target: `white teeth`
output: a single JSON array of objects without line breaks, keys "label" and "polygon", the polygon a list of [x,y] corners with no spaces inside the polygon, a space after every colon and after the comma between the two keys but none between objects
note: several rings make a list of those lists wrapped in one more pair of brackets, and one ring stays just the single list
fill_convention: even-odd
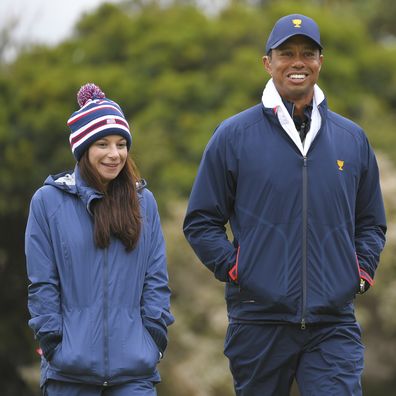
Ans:
[{"label": "white teeth", "polygon": [[294,74],[290,75],[290,78],[295,79],[304,79],[305,77],[305,75],[303,74]]}]

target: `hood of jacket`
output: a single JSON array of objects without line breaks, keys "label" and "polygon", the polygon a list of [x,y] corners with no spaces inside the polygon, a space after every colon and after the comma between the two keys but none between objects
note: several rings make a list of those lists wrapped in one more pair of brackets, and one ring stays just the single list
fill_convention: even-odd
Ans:
[{"label": "hood of jacket", "polygon": [[[104,194],[89,186],[81,176],[81,174],[77,163],[74,169],[75,170],[62,172],[55,175],[49,175],[43,185],[50,185],[70,194],[77,195],[83,202],[88,212],[92,215],[91,204],[95,199],[101,199]],[[136,183],[138,193],[141,193],[143,189],[147,187],[147,182],[143,178]]]}]

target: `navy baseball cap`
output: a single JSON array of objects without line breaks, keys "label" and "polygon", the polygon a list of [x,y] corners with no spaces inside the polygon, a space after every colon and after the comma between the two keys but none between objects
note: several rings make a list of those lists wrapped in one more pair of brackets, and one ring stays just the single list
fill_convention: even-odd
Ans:
[{"label": "navy baseball cap", "polygon": [[270,34],[266,44],[266,53],[268,54],[272,49],[276,48],[290,38],[296,35],[302,35],[306,36],[315,42],[321,50],[323,48],[320,41],[320,32],[318,26],[314,20],[301,14],[292,14],[280,18],[275,24]]}]

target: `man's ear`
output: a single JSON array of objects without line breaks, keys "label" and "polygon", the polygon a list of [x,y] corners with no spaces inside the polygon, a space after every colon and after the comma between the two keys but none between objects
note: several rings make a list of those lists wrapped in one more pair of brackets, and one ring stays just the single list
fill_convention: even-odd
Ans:
[{"label": "man's ear", "polygon": [[320,54],[320,66],[319,71],[320,71],[323,64],[323,60],[324,60],[323,54]]},{"label": "man's ear", "polygon": [[272,76],[271,58],[270,55],[266,55],[262,57],[263,64],[265,69],[268,73],[268,74]]}]

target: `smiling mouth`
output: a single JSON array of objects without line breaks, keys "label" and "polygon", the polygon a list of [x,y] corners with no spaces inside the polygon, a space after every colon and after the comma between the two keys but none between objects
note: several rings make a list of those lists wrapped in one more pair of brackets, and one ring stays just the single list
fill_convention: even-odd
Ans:
[{"label": "smiling mouth", "polygon": [[294,74],[289,74],[288,77],[289,78],[293,80],[301,80],[305,79],[308,75],[303,73],[292,73]]},{"label": "smiling mouth", "polygon": [[115,168],[119,166],[119,164],[107,164],[103,163],[102,165],[107,166],[105,167]]}]

